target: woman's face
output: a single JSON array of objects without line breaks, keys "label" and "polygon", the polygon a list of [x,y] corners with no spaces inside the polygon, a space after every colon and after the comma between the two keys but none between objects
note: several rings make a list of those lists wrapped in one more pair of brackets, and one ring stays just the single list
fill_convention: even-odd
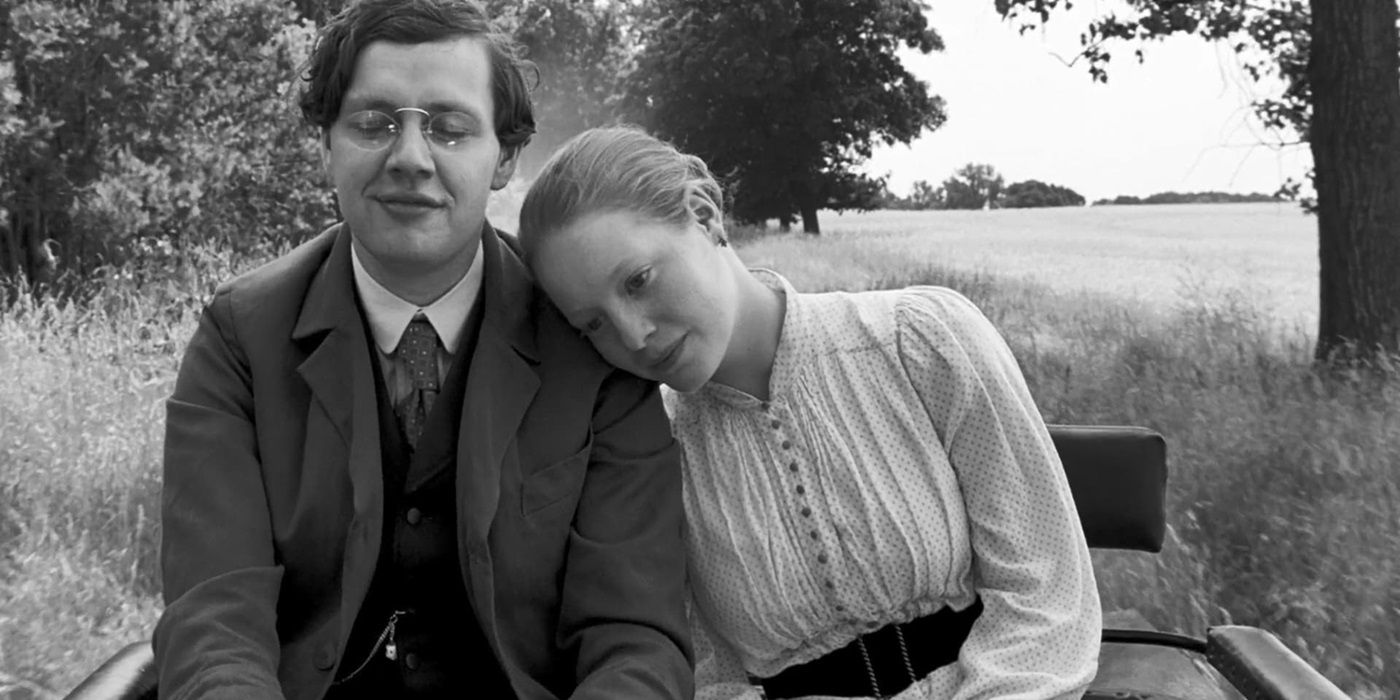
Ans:
[{"label": "woman's face", "polygon": [[725,356],[735,325],[737,295],[733,275],[718,247],[713,224],[694,221],[682,226],[629,211],[605,211],[584,216],[541,240],[531,260],[537,280],[571,325],[580,330],[609,363],[641,377],[662,382],[679,391],[694,391],[711,378]]}]

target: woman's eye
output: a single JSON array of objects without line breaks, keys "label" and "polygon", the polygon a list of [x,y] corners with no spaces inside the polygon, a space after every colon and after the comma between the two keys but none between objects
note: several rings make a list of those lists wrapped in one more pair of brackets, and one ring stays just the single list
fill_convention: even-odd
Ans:
[{"label": "woman's eye", "polygon": [[645,287],[651,276],[651,269],[644,269],[630,276],[625,282],[625,288],[630,293],[636,292]]}]

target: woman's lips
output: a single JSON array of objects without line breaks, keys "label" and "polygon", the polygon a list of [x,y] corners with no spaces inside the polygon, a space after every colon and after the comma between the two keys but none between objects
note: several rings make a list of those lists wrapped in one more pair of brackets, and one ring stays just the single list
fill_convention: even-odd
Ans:
[{"label": "woman's lips", "polygon": [[675,364],[681,353],[681,350],[686,340],[686,336],[683,336],[672,344],[668,350],[659,358],[649,364],[649,368],[655,372],[663,372],[669,369]]}]

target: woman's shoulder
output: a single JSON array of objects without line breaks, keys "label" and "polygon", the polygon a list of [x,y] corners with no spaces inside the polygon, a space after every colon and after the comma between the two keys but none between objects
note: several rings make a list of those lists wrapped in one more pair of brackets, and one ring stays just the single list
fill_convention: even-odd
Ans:
[{"label": "woman's shoulder", "polygon": [[901,355],[915,354],[927,357],[930,353],[942,356],[946,359],[999,355],[1009,352],[1001,333],[980,308],[960,292],[946,287],[919,286],[902,289],[895,303],[896,332]]},{"label": "woman's shoulder", "polygon": [[960,292],[954,289],[940,286],[924,285],[903,288],[896,291],[896,307],[900,313],[918,312],[936,314],[947,317],[971,314],[981,315],[981,312],[976,305]]},{"label": "woman's shoulder", "polygon": [[823,308],[826,316],[850,316],[872,324],[889,325],[892,330],[914,323],[924,323],[934,319],[943,323],[956,323],[970,319],[984,319],[981,310],[961,293],[951,288],[936,286],[912,286],[897,289],[811,295],[811,306]]}]

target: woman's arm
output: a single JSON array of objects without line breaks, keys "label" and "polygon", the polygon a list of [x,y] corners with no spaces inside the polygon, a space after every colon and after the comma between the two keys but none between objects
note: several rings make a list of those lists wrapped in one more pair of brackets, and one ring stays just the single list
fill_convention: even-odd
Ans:
[{"label": "woman's arm", "polygon": [[968,518],[973,555],[973,581],[985,607],[960,653],[959,664],[963,677],[956,699],[1079,697],[1096,672],[1101,630],[1101,613],[1091,560],[1060,460],[1013,355],[993,326],[973,304],[952,290],[916,287],[905,294],[896,308],[901,359],[947,453],[958,480]]}]

